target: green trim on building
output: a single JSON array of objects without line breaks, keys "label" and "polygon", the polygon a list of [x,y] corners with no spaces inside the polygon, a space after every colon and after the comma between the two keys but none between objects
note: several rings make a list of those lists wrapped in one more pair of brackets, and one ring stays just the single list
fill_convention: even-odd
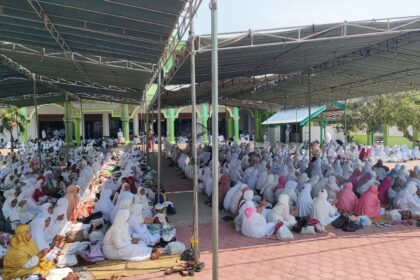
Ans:
[{"label": "green trim on building", "polygon": [[234,129],[234,141],[238,141],[240,140],[239,137],[239,109],[238,107],[234,107],[233,110]]},{"label": "green trim on building", "polygon": [[[317,116],[326,110],[326,106],[324,105],[322,106],[317,110],[315,112],[311,112],[311,121]],[[308,122],[309,118],[307,117],[305,117],[299,124],[302,126],[306,125]]]}]

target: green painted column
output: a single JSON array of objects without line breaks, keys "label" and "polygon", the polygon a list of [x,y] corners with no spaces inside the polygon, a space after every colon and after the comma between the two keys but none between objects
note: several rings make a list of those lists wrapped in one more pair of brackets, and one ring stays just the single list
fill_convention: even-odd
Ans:
[{"label": "green painted column", "polygon": [[25,120],[25,122],[23,124],[23,131],[21,131],[22,141],[24,144],[27,143],[28,137],[28,124],[27,111],[27,107],[23,107],[19,109],[20,114],[24,116]]},{"label": "green painted column", "polygon": [[208,105],[207,103],[203,103],[202,106],[202,112],[201,116],[203,129],[204,129],[202,139],[202,143],[204,144],[208,144],[209,142],[207,130],[207,122],[209,117],[208,110]]},{"label": "green painted column", "polygon": [[173,108],[168,108],[167,113],[167,133],[169,137],[169,140],[170,144],[175,144],[175,129],[174,122],[176,117],[175,114],[175,109]]},{"label": "green painted column", "polygon": [[233,110],[234,129],[234,141],[239,141],[239,109],[238,107],[234,107]]},{"label": "green painted column", "polygon": [[372,145],[373,139],[373,133],[367,133],[367,145]]},{"label": "green painted column", "polygon": [[255,112],[255,137],[257,141],[261,141],[261,124],[262,122],[261,117],[261,113],[262,112],[259,111]]},{"label": "green painted column", "polygon": [[383,140],[384,146],[388,146],[389,144],[389,127],[388,125],[384,125],[383,132]]},{"label": "green painted column", "polygon": [[73,119],[75,130],[75,139],[76,145],[80,146],[81,126],[81,121],[80,123],[81,117],[79,116],[74,116]]},{"label": "green painted column", "polygon": [[71,103],[69,101],[65,101],[67,102],[64,102],[64,115],[65,135],[65,145],[70,146],[68,145],[73,145],[72,117]]},{"label": "green painted column", "polygon": [[125,144],[126,144],[130,143],[129,130],[129,119],[128,104],[122,104],[122,108],[121,109],[122,113],[121,115],[122,129],[125,140]]},{"label": "green painted column", "polygon": [[228,117],[227,115],[226,122],[227,137],[228,139],[232,138],[232,119],[229,115]]}]

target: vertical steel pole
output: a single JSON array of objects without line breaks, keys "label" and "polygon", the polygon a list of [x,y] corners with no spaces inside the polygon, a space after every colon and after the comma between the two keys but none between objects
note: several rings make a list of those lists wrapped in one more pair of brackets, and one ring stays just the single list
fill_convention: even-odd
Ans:
[{"label": "vertical steel pole", "polygon": [[158,92],[157,90],[158,98],[158,109],[157,107],[158,113],[158,122],[157,126],[158,130],[158,164],[157,168],[158,176],[158,199],[160,196],[161,184],[162,178],[161,159],[162,150],[161,135],[161,72],[159,68],[158,81]]},{"label": "vertical steel pole", "polygon": [[254,89],[254,127],[255,125],[254,130],[254,147],[255,149],[257,145],[256,134],[256,125],[257,125],[255,121],[256,119],[257,110],[256,109],[256,89]]},{"label": "vertical steel pole", "polygon": [[146,156],[148,164],[149,162],[149,153],[148,140],[149,122],[148,106],[147,101],[147,96],[145,99],[145,120],[146,118],[145,125],[145,130],[146,136],[145,134],[146,143],[145,141],[146,151]]},{"label": "vertical steel pole", "polygon": [[218,244],[219,240],[218,213],[219,209],[218,196],[219,166],[218,145],[218,74],[218,49],[217,26],[217,0],[211,0],[210,6],[211,12],[211,43],[212,51],[211,55],[212,63],[212,243],[213,265],[212,271],[213,273],[213,280],[218,280]]},{"label": "vertical steel pole", "polygon": [[344,117],[344,149],[346,152],[347,144],[347,99],[345,99]]},{"label": "vertical steel pole", "polygon": [[35,116],[36,128],[36,132],[38,143],[37,142],[38,150],[39,163],[41,170],[42,168],[42,164],[41,149],[41,145],[39,135],[39,121],[37,103],[36,82],[36,76],[37,75],[33,74],[33,99],[35,110]]},{"label": "vertical steel pole", "polygon": [[192,121],[192,153],[193,175],[193,204],[194,208],[193,225],[193,234],[192,245],[194,252],[194,256],[197,264],[199,260],[199,247],[198,224],[198,179],[197,172],[198,174],[197,157],[197,121],[196,106],[195,65],[195,51],[194,16],[192,4],[190,4],[190,27],[191,49],[191,87]]},{"label": "vertical steel pole", "polygon": [[309,160],[311,160],[311,155],[312,151],[311,140],[312,140],[311,135],[311,75],[309,71],[308,72],[308,106],[309,114],[308,118],[309,136],[309,143],[308,150]]},{"label": "vertical steel pole", "polygon": [[[80,129],[81,131],[79,136],[84,135],[84,119],[83,110],[82,99],[80,99],[80,120],[81,124],[80,125]],[[82,141],[80,141],[80,145],[83,146]],[[82,137],[83,139],[85,138],[83,137]]]}]

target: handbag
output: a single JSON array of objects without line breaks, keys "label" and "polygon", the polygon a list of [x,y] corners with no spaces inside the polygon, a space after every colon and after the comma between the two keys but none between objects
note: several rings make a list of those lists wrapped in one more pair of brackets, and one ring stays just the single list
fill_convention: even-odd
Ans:
[{"label": "handbag", "polygon": [[102,247],[102,242],[99,241],[95,243],[92,243],[84,250],[80,252],[80,256],[85,260],[89,262],[97,262],[105,260],[105,255],[103,254]]},{"label": "handbag", "polygon": [[359,225],[356,223],[350,222],[352,221],[347,221],[343,226],[341,229],[344,231],[349,232],[354,232],[358,230],[359,229]]},{"label": "handbag", "polygon": [[308,224],[308,220],[305,218],[300,218],[297,222],[295,226],[293,226],[292,230],[298,233],[300,233],[302,229],[303,228],[307,226]]},{"label": "handbag", "polygon": [[315,235],[315,227],[313,226],[307,226],[302,228],[300,233],[302,234]]},{"label": "handbag", "polygon": [[79,241],[84,241],[89,239],[89,237],[86,231],[84,230],[80,230],[76,231],[69,232],[66,234],[65,241],[67,243],[73,243]]},{"label": "handbag", "polygon": [[169,228],[161,230],[161,236],[162,240],[166,242],[170,242],[174,240],[175,240],[176,233],[176,229],[172,227],[169,227]]},{"label": "handbag", "polygon": [[186,250],[186,249],[185,245],[181,242],[175,241],[168,243],[166,247],[164,248],[164,252],[170,255],[180,254]]},{"label": "handbag", "polygon": [[404,220],[408,220],[412,219],[412,213],[409,211],[402,211],[400,212],[401,216],[401,219]]},{"label": "handbag", "polygon": [[345,225],[348,220],[348,218],[344,215],[341,214],[338,218],[334,220],[334,221],[330,224],[336,228],[341,228]]}]

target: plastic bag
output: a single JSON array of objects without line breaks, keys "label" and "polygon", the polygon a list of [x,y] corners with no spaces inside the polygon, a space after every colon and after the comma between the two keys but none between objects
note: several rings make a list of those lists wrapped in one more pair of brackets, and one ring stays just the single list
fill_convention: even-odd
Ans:
[{"label": "plastic bag", "polygon": [[184,244],[181,242],[175,241],[167,244],[163,251],[165,253],[171,255],[180,254],[186,250],[186,248]]},{"label": "plastic bag", "polygon": [[307,226],[302,228],[300,233],[302,234],[315,235],[315,227],[313,226]]},{"label": "plastic bag", "polygon": [[294,236],[292,232],[285,226],[283,226],[285,225],[281,226],[279,230],[277,231],[276,235],[277,239],[282,240],[294,240]]},{"label": "plastic bag", "polygon": [[402,216],[398,210],[399,209],[395,209],[390,211],[387,213],[387,215],[392,221],[401,221],[402,217]]},{"label": "plastic bag", "polygon": [[370,218],[366,216],[359,216],[359,225],[363,227],[370,226],[372,223]]}]

